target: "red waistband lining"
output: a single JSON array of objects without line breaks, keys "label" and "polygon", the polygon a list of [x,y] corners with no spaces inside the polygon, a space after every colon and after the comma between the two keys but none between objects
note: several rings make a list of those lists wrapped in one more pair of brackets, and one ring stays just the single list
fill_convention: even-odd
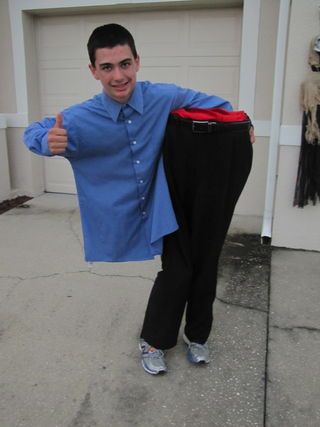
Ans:
[{"label": "red waistband lining", "polygon": [[182,118],[194,120],[201,120],[206,121],[208,120],[222,122],[238,122],[250,120],[248,116],[245,112],[241,110],[237,111],[230,111],[220,108],[210,108],[206,109],[202,108],[191,108],[189,109],[183,108],[177,109],[170,113],[174,115]]}]

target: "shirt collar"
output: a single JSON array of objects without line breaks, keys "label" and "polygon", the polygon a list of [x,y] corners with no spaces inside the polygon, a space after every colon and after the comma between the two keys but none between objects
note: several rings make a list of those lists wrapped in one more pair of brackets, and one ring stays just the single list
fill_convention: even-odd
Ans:
[{"label": "shirt collar", "polygon": [[[143,100],[141,84],[137,82],[134,90],[131,96],[126,105],[130,107],[140,114],[144,113],[143,112]],[[110,115],[113,121],[116,122],[118,118],[121,108],[124,105],[109,97],[105,92],[103,92],[102,101],[104,106]]]}]

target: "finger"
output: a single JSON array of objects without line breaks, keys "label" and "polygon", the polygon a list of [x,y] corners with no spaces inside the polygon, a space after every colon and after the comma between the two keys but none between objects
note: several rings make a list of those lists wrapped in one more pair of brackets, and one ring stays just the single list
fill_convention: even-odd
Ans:
[{"label": "finger", "polygon": [[65,153],[65,149],[52,149],[50,150],[53,155],[56,155]]},{"label": "finger", "polygon": [[67,142],[57,142],[55,141],[50,143],[49,141],[49,146],[52,148],[66,148],[67,146]]},{"label": "finger", "polygon": [[62,113],[58,113],[56,116],[56,120],[54,125],[53,128],[62,128],[63,124],[63,117]]},{"label": "finger", "polygon": [[67,137],[66,133],[62,134],[57,134],[49,133],[48,136],[48,141],[51,142],[67,142]]},{"label": "finger", "polygon": [[52,153],[55,154],[64,153],[66,151],[67,145],[68,144],[49,144],[49,148]]}]

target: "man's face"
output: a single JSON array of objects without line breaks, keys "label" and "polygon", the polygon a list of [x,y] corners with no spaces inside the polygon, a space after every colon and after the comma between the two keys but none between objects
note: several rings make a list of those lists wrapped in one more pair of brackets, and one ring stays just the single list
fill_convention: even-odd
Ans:
[{"label": "man's face", "polygon": [[95,55],[96,58],[94,66],[90,64],[89,67],[95,79],[100,81],[106,93],[113,99],[121,103],[126,103],[130,97],[135,87],[136,81],[136,76],[140,63],[139,56],[135,59],[129,46],[127,45],[118,45],[112,48],[97,48]]}]

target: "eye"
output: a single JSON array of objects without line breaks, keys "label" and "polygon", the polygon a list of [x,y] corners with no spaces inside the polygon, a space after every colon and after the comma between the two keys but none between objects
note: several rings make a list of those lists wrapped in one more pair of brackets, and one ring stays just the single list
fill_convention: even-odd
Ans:
[{"label": "eye", "polygon": [[126,69],[131,65],[131,62],[130,61],[126,61],[122,63],[121,64],[121,68]]},{"label": "eye", "polygon": [[111,71],[112,69],[112,65],[110,64],[105,64],[101,66],[101,69],[107,71]]}]

